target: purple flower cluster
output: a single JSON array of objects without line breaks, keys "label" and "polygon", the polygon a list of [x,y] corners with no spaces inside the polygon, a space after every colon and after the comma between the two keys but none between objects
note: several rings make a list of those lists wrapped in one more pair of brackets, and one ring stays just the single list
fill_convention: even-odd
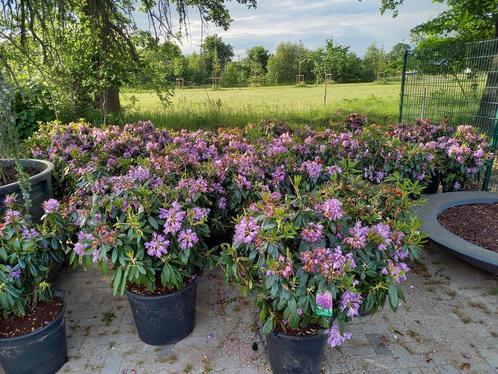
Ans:
[{"label": "purple flower cluster", "polygon": [[323,238],[323,230],[324,228],[322,224],[318,223],[310,223],[302,232],[302,237],[306,242],[311,243],[316,243],[320,242]]},{"label": "purple flower cluster", "polygon": [[155,232],[154,231],[151,241],[145,243],[144,246],[147,250],[147,254],[150,256],[157,257],[159,258],[168,253],[169,240],[166,239],[166,237]]},{"label": "purple flower cluster", "polygon": [[407,279],[406,274],[409,270],[409,266],[402,262],[394,262],[388,258],[387,262],[387,266],[381,270],[381,274],[386,275],[388,275],[393,278],[393,280],[397,283],[401,283],[401,282],[406,280]]},{"label": "purple flower cluster", "polygon": [[190,228],[185,230],[180,231],[179,235],[178,236],[178,241],[180,248],[184,250],[192,248],[199,240],[196,233],[191,230]]},{"label": "purple flower cluster", "polygon": [[338,199],[332,198],[333,199],[328,199],[319,207],[323,214],[326,218],[332,221],[336,221],[343,217],[344,213],[342,209],[342,204]]},{"label": "purple flower cluster", "polygon": [[328,335],[327,342],[332,348],[341,346],[342,344],[351,339],[352,335],[350,332],[344,332],[342,335],[338,324],[335,320],[331,328],[326,330],[324,333]]},{"label": "purple flower cluster", "polygon": [[240,221],[235,227],[234,242],[236,244],[248,244],[253,243],[258,235],[260,227],[257,223],[253,217],[243,217]]},{"label": "purple flower cluster", "polygon": [[171,209],[167,209],[161,208],[160,211],[159,218],[165,220],[165,223],[163,227],[163,232],[166,234],[171,234],[169,233],[176,234],[180,230],[185,217],[186,213],[181,207],[179,203],[175,201],[171,205]]},{"label": "purple flower cluster", "polygon": [[336,247],[335,249],[331,249],[321,247],[300,253],[300,257],[304,271],[314,274],[320,274],[329,281],[344,276],[346,272],[348,272],[356,268],[356,264],[351,253],[343,253],[340,247]]},{"label": "purple flower cluster", "polygon": [[48,214],[56,212],[59,208],[60,204],[58,200],[54,199],[50,199],[43,202],[42,205],[45,213]]},{"label": "purple flower cluster", "polygon": [[350,236],[343,239],[344,243],[349,245],[352,249],[364,249],[367,245],[367,238],[369,231],[368,227],[362,226],[361,222],[357,221],[354,227],[350,228],[349,231]]},{"label": "purple flower cluster", "polygon": [[347,290],[342,294],[340,300],[339,307],[341,311],[345,311],[348,317],[352,318],[359,315],[359,309],[362,302],[362,298],[360,294]]}]

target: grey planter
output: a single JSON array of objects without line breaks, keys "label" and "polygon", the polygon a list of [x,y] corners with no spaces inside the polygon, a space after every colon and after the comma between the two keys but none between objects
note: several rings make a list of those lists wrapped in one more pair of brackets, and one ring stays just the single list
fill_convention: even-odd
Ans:
[{"label": "grey planter", "polygon": [[[39,222],[44,212],[41,204],[52,197],[52,192],[51,175],[54,168],[53,164],[48,161],[33,159],[21,159],[20,161],[23,166],[38,169],[39,173],[29,178],[31,185],[31,191],[30,195],[32,204],[30,212],[35,222]],[[19,201],[22,203],[22,194],[20,186],[18,182],[14,182],[6,185],[0,186],[0,211],[4,209],[4,204],[3,202],[6,195],[17,193]],[[0,159],[0,166],[5,167],[12,165],[15,160]]]},{"label": "grey planter", "polygon": [[[469,242],[445,229],[438,221],[438,217],[440,213],[447,209],[455,206],[480,203],[491,203],[498,202],[498,193],[477,191],[473,192],[450,192],[441,194],[429,195],[424,196],[427,200],[427,204],[414,209],[416,215],[421,219],[422,223],[421,231],[425,232],[433,242],[437,243],[440,247],[450,252],[465,261],[486,271],[496,274],[498,274],[498,253],[492,251],[481,247]],[[478,222],[468,222],[467,224],[474,225],[478,225]]]}]

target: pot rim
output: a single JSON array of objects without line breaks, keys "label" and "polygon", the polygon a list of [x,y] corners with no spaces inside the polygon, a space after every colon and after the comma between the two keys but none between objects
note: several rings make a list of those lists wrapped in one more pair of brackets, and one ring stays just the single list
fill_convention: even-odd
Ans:
[{"label": "pot rim", "polygon": [[131,291],[128,291],[127,287],[126,286],[124,292],[128,297],[132,297],[136,299],[148,300],[152,299],[156,300],[170,298],[186,292],[196,285],[197,281],[199,277],[198,276],[194,276],[188,286],[172,293],[170,293],[163,295],[144,295],[135,293]]},{"label": "pot rim", "polygon": [[[63,297],[59,296],[63,304],[56,318],[55,318],[49,323],[41,328],[29,333],[14,337],[0,337],[0,343],[9,341],[10,342],[18,340],[25,339],[44,332],[46,330],[55,324],[62,318],[64,318],[64,314],[66,309],[66,305],[64,301]],[[53,296],[57,296],[59,295],[55,295]]]},{"label": "pot rim", "polygon": [[288,335],[281,332],[277,332],[273,330],[270,334],[272,334],[279,339],[291,340],[295,341],[297,340],[302,341],[306,341],[324,337],[325,335],[325,329],[320,329],[317,334],[304,336],[300,336]]},{"label": "pot rim", "polygon": [[[35,159],[18,159],[23,164],[29,164],[38,169],[40,169],[40,172],[28,178],[32,185],[44,180],[49,177],[54,169],[53,163],[47,160]],[[0,186],[0,194],[4,189],[8,194],[12,188],[17,186],[20,182],[16,181],[14,182]],[[16,161],[13,159],[0,159],[0,164],[10,164]]]}]

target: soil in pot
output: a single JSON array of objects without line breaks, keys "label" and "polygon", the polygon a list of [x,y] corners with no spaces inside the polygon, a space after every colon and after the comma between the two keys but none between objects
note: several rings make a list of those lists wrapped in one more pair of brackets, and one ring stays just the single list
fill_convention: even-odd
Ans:
[{"label": "soil in pot", "polygon": [[[52,302],[40,303],[34,312],[28,313],[21,319],[13,317],[1,322],[3,334],[0,338],[0,372],[8,374],[52,374],[58,372],[67,361],[67,347],[64,316],[64,306],[61,299],[55,298]],[[21,335],[21,331],[26,332]]]},{"label": "soil in pot", "polygon": [[456,235],[474,244],[492,251],[498,252],[498,202],[491,204],[471,204],[452,207],[443,211],[438,217],[439,223],[445,228]]},{"label": "soil in pot", "polygon": [[20,336],[31,333],[45,326],[56,319],[58,317],[59,313],[63,307],[63,301],[59,298],[55,297],[54,299],[48,302],[39,302],[35,310],[27,311],[24,317],[11,316],[7,319],[0,319],[0,338],[10,338]]},{"label": "soil in pot", "polygon": [[[6,185],[12,183],[17,182],[19,178],[18,179],[18,174],[16,168],[13,166],[9,166],[7,167],[2,167],[2,170],[0,170],[0,186]],[[32,177],[40,172],[41,171],[37,169],[32,167],[24,167],[24,170],[28,177]]]},{"label": "soil in pot", "polygon": [[266,340],[268,348],[270,364],[273,374],[299,374],[303,373],[312,374],[319,374],[321,370],[326,342],[327,338],[325,334],[320,332],[314,335],[308,336],[292,336],[281,333],[272,332],[266,336]]},{"label": "soil in pot", "polygon": [[125,292],[129,302],[135,322],[136,327],[141,340],[147,344],[157,346],[167,345],[176,343],[189,335],[193,331],[195,324],[196,280],[193,279],[182,289],[178,291],[162,288],[158,288],[152,293],[143,287],[135,285],[130,285]]}]

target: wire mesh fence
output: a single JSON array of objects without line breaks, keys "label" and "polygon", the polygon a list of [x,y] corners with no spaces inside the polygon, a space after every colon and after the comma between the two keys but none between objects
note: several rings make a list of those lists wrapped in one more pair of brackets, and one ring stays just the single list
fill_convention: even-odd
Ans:
[{"label": "wire mesh fence", "polygon": [[[400,122],[410,123],[419,118],[428,118],[435,122],[445,120],[453,124],[472,124],[488,134],[495,150],[498,142],[498,39],[456,44],[443,48],[437,45],[432,49],[425,49],[421,52],[407,51],[405,55],[400,106]],[[489,165],[483,183],[483,188],[498,191],[498,161],[493,165]]]}]

